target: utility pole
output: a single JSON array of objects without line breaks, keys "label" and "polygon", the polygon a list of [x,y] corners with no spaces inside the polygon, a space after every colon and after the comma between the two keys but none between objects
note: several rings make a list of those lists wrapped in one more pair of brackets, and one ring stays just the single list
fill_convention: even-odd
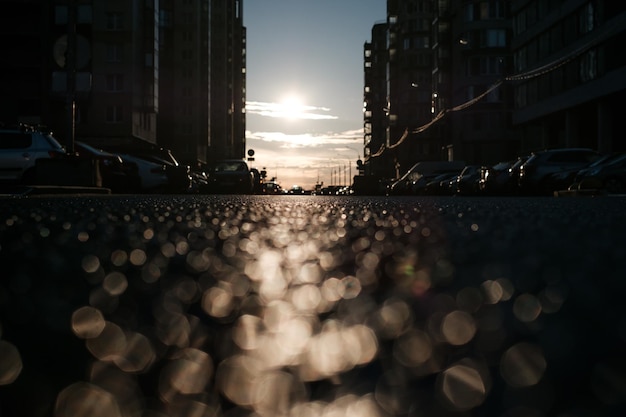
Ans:
[{"label": "utility pole", "polygon": [[67,134],[66,141],[67,151],[70,155],[74,153],[75,130],[75,99],[76,77],[76,27],[77,19],[76,0],[68,0],[68,25],[66,57],[65,63],[66,63],[67,78],[66,87],[67,91],[66,102],[66,130]]}]

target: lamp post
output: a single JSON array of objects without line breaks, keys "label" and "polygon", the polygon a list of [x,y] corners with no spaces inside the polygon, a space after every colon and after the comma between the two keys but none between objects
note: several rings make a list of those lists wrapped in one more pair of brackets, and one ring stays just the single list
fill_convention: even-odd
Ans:
[{"label": "lamp post", "polygon": [[67,151],[70,155],[74,153],[75,128],[75,101],[76,79],[76,30],[77,14],[75,0],[68,1],[68,19],[67,23],[68,27],[66,57],[67,83],[66,108]]}]

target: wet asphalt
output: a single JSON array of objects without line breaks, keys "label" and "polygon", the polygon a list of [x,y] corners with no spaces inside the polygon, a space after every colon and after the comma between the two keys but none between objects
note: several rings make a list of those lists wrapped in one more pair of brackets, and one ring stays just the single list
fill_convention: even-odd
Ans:
[{"label": "wet asphalt", "polygon": [[0,416],[99,415],[214,416],[623,416],[626,411],[626,197],[541,198],[253,196],[65,196],[0,197]]}]

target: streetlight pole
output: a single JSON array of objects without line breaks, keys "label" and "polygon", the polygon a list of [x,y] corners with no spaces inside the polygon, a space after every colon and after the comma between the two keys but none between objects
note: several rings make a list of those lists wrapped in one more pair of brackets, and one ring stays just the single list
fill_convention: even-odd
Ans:
[{"label": "streetlight pole", "polygon": [[75,128],[75,98],[76,76],[76,31],[77,13],[75,0],[68,1],[68,27],[66,57],[66,87],[67,91],[66,102],[66,127],[67,135],[66,139],[67,151],[70,155],[74,153]]}]

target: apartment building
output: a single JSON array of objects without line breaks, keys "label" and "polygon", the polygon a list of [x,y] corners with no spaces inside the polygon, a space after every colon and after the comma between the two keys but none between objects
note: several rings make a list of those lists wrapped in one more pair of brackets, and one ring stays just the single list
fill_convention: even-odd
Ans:
[{"label": "apartment building", "polygon": [[439,150],[433,147],[431,131],[416,133],[420,127],[431,121],[432,49],[431,28],[435,10],[434,1],[412,0],[387,0],[388,41],[387,45],[388,59],[386,73],[387,118],[386,151],[392,154],[396,176],[410,168],[414,163],[420,160],[439,158]]},{"label": "apartment building", "polygon": [[364,174],[378,176],[386,178],[393,178],[395,174],[393,159],[391,153],[385,152],[387,142],[387,125],[386,121],[387,113],[386,75],[387,63],[387,22],[374,24],[371,33],[371,41],[364,44],[364,111]]},{"label": "apartment building", "polygon": [[206,162],[210,136],[210,63],[211,59],[210,38],[210,21],[211,13],[209,0],[160,0],[160,86],[160,101],[158,121],[158,141],[160,145],[172,150],[176,157],[186,164],[193,165]]},{"label": "apartment building", "polygon": [[623,46],[626,39],[626,3],[609,0],[566,0],[562,1],[524,0],[515,0],[511,2],[515,33],[511,46],[515,59],[514,75],[508,78],[514,86],[515,96],[514,124],[520,130],[522,137],[521,149],[525,152],[537,149],[570,146],[590,147],[605,152],[626,150],[626,130],[620,116],[620,110],[626,97],[626,56],[623,52]]},{"label": "apartment building", "polygon": [[509,0],[440,0],[435,3],[435,15],[432,28],[433,58],[432,117],[443,116],[433,127],[444,159],[462,160],[469,164],[488,164],[515,157],[519,147],[519,134],[512,126],[512,86],[502,80],[510,73],[512,60],[509,46],[513,35]]},{"label": "apartment building", "polygon": [[[405,1],[387,0],[387,52],[375,55],[386,58],[385,87],[387,117],[381,121],[374,118],[374,113],[366,113],[365,124],[366,162],[374,171],[397,177],[416,162],[426,160],[462,160],[468,163],[488,163],[514,157],[519,147],[519,134],[512,126],[512,86],[502,81],[513,65],[509,47],[512,35],[509,2],[502,0],[411,0]],[[385,124],[386,136],[383,146],[379,147],[376,136],[367,136],[381,124]],[[383,83],[368,85],[368,56],[365,59],[366,88]],[[370,91],[365,100],[367,110],[373,95]],[[381,87],[377,87],[374,93],[382,93]],[[372,156],[367,160],[367,146]]]},{"label": "apartment building", "polygon": [[246,150],[245,132],[246,126],[245,110],[246,90],[246,29],[243,23],[243,0],[222,0],[212,2],[210,39],[211,57],[210,69],[211,73],[210,82],[211,101],[210,120],[211,131],[207,158],[211,161],[226,158],[244,158]]},{"label": "apartment building", "polygon": [[158,146],[168,148],[184,163],[193,165],[221,158],[244,158],[245,151],[245,29],[243,25],[242,0],[54,0],[50,1],[6,0],[7,10],[0,18],[2,38],[0,44],[7,53],[0,60],[0,89],[5,99],[0,108],[0,121],[7,123],[23,122],[46,125],[68,148],[75,138],[99,146]]},{"label": "apartment building", "polygon": [[[62,119],[62,113],[67,114],[67,106],[62,105],[64,97],[72,90],[75,100],[75,134],[76,138],[102,146],[140,146],[157,143],[157,117],[159,110],[159,33],[158,29],[159,9],[158,0],[131,2],[123,0],[55,0],[52,30],[60,43],[67,37],[66,54],[75,49],[75,87],[67,76],[71,64],[62,65],[62,59],[55,58],[56,66],[52,72],[51,102],[54,110],[50,115],[51,124]],[[71,48],[71,34],[72,20],[76,26],[75,48]]]}]

